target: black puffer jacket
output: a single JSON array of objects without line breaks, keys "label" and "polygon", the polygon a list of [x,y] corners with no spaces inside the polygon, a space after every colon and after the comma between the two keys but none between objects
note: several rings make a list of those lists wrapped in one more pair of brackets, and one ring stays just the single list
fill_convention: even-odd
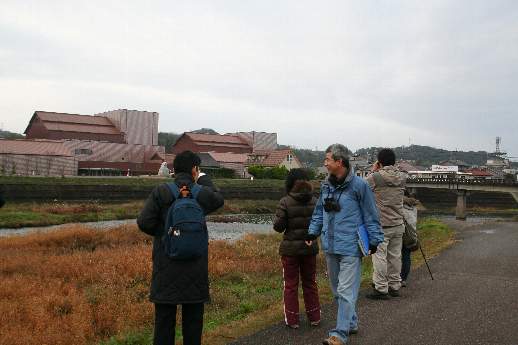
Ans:
[{"label": "black puffer jacket", "polygon": [[317,241],[313,241],[311,246],[306,246],[305,239],[316,202],[311,184],[306,181],[297,181],[288,195],[281,199],[277,208],[274,223],[274,229],[278,232],[284,232],[283,239],[280,245],[279,254],[283,256],[316,255],[319,250]]},{"label": "black puffer jacket", "polygon": [[[187,261],[176,261],[169,259],[164,252],[161,239],[164,233],[165,221],[168,209],[175,199],[166,184],[161,184],[153,190],[147,200],[143,209],[138,217],[137,222],[140,229],[147,234],[154,236],[152,257],[153,265],[152,278],[150,292],[150,299],[152,303],[182,304],[207,302],[209,298],[208,267],[208,257]],[[202,189],[198,195],[197,200],[207,214],[214,211],[223,205],[223,197],[213,185],[208,176],[201,176],[196,183],[202,185]],[[193,183],[191,176],[187,174],[179,174],[174,182],[180,187],[184,185],[189,185]]]}]

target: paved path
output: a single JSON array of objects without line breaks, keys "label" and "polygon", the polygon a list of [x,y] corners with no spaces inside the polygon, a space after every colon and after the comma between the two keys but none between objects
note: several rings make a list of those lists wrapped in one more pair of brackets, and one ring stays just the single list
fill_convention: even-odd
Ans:
[{"label": "paved path", "polygon": [[[411,273],[411,284],[402,290],[404,297],[384,301],[372,301],[364,297],[366,291],[362,291],[358,304],[360,323],[360,333],[349,338],[348,345],[392,344],[397,345],[437,344],[446,345],[474,344],[493,345],[518,345],[518,223],[506,223],[492,222],[476,224],[457,222],[451,222],[452,226],[457,229],[459,242],[429,262],[436,280],[431,281],[425,266]],[[334,324],[335,310],[333,306],[329,305],[323,308],[323,322],[319,328],[311,328],[303,321],[299,330],[290,330],[281,323],[231,344],[269,345],[280,344],[302,345],[309,344],[320,344]]]}]

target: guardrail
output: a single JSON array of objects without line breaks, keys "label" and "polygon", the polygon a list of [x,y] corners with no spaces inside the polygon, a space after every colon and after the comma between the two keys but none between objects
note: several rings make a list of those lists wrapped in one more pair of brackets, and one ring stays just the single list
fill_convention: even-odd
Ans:
[{"label": "guardrail", "polygon": [[424,178],[408,178],[406,183],[421,184],[444,184],[467,185],[490,186],[501,186],[518,187],[518,182],[507,181],[501,180],[473,180],[459,179],[437,178],[432,179]]}]

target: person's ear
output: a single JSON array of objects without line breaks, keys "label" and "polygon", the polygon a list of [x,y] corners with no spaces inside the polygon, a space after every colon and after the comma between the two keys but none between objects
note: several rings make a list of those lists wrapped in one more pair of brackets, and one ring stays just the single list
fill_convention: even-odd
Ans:
[{"label": "person's ear", "polygon": [[193,179],[197,180],[199,173],[199,166],[194,166],[191,171]]}]

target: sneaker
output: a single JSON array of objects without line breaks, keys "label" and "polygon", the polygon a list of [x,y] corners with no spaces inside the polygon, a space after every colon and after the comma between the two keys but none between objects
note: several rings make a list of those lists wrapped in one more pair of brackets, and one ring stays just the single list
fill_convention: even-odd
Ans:
[{"label": "sneaker", "polygon": [[334,336],[330,336],[330,337],[324,340],[323,341],[323,345],[345,345],[345,343],[341,341],[338,337]]},{"label": "sneaker", "polygon": [[386,300],[390,298],[388,293],[384,293],[379,291],[375,289],[373,289],[372,292],[366,295],[367,298],[377,300]]},{"label": "sneaker", "polygon": [[359,329],[357,328],[353,329],[350,329],[349,331],[349,335],[352,335],[357,334]]},{"label": "sneaker", "polygon": [[289,325],[287,324],[286,326],[292,329],[297,329],[299,328],[299,324],[295,324]]},{"label": "sneaker", "polygon": [[311,326],[315,327],[319,326],[321,321],[319,320],[317,321],[311,321],[310,324]]},{"label": "sneaker", "polygon": [[400,290],[393,289],[389,287],[388,294],[392,297],[401,297],[401,295],[399,291]]}]

